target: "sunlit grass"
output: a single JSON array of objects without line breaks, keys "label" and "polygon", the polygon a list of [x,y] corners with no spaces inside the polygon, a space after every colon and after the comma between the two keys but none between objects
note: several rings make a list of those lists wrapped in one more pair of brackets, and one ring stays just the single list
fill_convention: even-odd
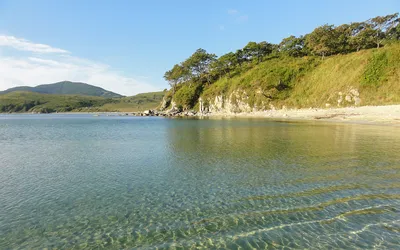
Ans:
[{"label": "sunlit grass", "polygon": [[[250,105],[260,107],[263,102],[266,109],[268,103],[280,108],[284,105],[295,108],[318,107],[324,107],[328,103],[333,107],[337,106],[340,91],[345,96],[352,87],[360,92],[361,105],[380,105],[400,103],[400,44],[392,44],[382,48],[365,50],[344,55],[337,55],[322,59],[318,57],[308,57],[298,58],[286,57],[269,59],[247,70],[242,69],[231,78],[222,78],[205,89],[203,95],[205,99],[212,100],[217,95],[229,96],[234,91],[238,92],[243,96],[247,96]],[[349,106],[355,104],[342,102],[341,106]],[[280,82],[284,84],[284,89],[277,89]],[[375,72],[380,75],[373,76],[371,72]]]}]

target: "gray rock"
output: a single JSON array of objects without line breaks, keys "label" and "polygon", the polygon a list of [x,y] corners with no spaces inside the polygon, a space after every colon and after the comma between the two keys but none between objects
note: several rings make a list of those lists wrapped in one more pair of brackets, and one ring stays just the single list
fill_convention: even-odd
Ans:
[{"label": "gray rock", "polygon": [[361,99],[358,97],[356,96],[352,98],[354,99],[354,103],[357,107],[358,106],[361,104]]},{"label": "gray rock", "polygon": [[354,96],[358,97],[360,95],[358,90],[356,89],[352,89],[350,90],[350,94],[352,94]]},{"label": "gray rock", "polygon": [[161,103],[160,108],[161,111],[164,111],[171,103],[171,97],[166,97],[164,96]]},{"label": "gray rock", "polygon": [[201,113],[205,112],[204,102],[203,101],[202,97],[200,97],[199,100],[199,112]]}]

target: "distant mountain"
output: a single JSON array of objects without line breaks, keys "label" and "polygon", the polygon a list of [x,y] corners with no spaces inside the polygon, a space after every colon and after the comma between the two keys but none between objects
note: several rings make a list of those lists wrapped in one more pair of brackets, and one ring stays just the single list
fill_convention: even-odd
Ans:
[{"label": "distant mountain", "polygon": [[61,81],[63,82],[59,82],[51,84],[39,85],[35,87],[22,86],[8,89],[4,91],[0,91],[0,94],[4,94],[17,91],[23,91],[40,93],[45,94],[70,95],[79,95],[94,96],[110,98],[118,97],[122,97],[122,95],[91,85],[85,83],[65,81]]},{"label": "distant mountain", "polygon": [[9,93],[0,95],[0,113],[16,113],[27,112],[42,113],[65,112],[118,112],[131,112],[142,111],[150,109],[156,109],[159,105],[164,96],[165,92],[158,92],[144,93],[129,97],[117,98],[109,98],[93,96],[75,95],[67,95],[45,94],[33,92],[14,91]]}]

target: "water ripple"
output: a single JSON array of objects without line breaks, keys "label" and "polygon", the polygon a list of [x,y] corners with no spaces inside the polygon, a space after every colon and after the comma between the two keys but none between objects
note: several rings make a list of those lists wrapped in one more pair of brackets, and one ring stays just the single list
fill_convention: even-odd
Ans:
[{"label": "water ripple", "polygon": [[3,147],[0,153],[0,249],[133,249],[177,248],[224,249],[302,249],[306,248],[315,249],[395,249],[399,248],[400,215],[400,134],[399,127],[302,123],[278,123],[255,119],[187,120],[128,117],[94,117],[85,115],[13,116],[0,117],[0,142]]}]

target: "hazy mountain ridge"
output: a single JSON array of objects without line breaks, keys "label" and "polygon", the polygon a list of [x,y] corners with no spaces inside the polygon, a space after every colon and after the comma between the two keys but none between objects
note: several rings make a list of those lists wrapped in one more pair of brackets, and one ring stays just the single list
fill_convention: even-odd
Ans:
[{"label": "hazy mountain ridge", "polygon": [[0,113],[19,113],[23,112],[36,113],[71,112],[114,112],[118,111],[123,112],[131,112],[142,111],[148,109],[153,109],[157,108],[165,93],[161,92],[142,93],[134,96],[118,98],[107,98],[94,96],[76,95],[65,95],[47,94],[25,91],[15,91],[0,95]]},{"label": "hazy mountain ridge", "polygon": [[20,91],[29,92],[34,92],[44,94],[70,95],[78,95],[95,96],[109,98],[123,97],[122,95],[109,91],[99,87],[79,82],[63,81],[55,83],[39,85],[35,87],[22,86],[18,87],[11,88],[0,92],[0,94],[6,94],[12,92]]}]

